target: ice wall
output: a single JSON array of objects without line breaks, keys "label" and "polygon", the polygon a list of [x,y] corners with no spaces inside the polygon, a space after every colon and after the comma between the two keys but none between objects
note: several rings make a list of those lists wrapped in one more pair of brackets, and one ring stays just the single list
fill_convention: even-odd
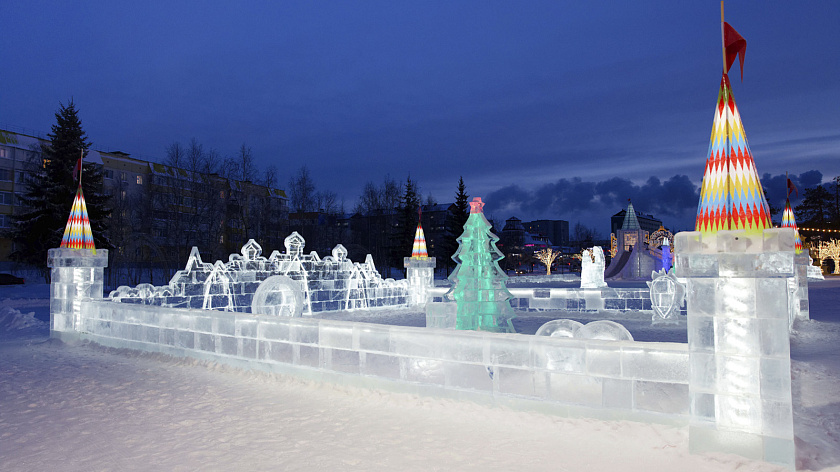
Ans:
[{"label": "ice wall", "polygon": [[280,372],[325,381],[485,402],[564,415],[688,424],[688,356],[686,344],[578,339],[408,327],[303,318],[294,318],[116,303],[105,300],[83,301],[82,337],[104,345],[206,359],[247,368]]},{"label": "ice wall", "polygon": [[687,279],[688,335],[690,374],[689,394],[691,403],[690,446],[691,452],[722,451],[793,467],[795,458],[792,412],[789,329],[789,282],[794,279],[794,232],[787,227],[751,234],[741,231],[720,231],[715,235],[688,232],[676,234],[676,276]]}]

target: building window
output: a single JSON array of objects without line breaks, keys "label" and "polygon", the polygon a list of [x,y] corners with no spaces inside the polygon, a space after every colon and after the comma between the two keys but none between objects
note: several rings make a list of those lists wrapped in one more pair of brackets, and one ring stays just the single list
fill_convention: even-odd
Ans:
[{"label": "building window", "polygon": [[136,178],[136,182],[138,185],[142,185],[143,183],[143,179],[141,175],[138,175]]},{"label": "building window", "polygon": [[26,182],[26,176],[25,172],[21,171],[18,171],[17,174],[16,182],[20,184],[22,184]]},{"label": "building window", "polygon": [[0,147],[0,158],[9,158],[8,150],[6,148]]},{"label": "building window", "polygon": [[0,169],[0,181],[7,181],[11,182],[13,177],[13,171],[12,171],[8,169]]},{"label": "building window", "polygon": [[11,215],[0,214],[0,228],[7,228],[11,227]]},{"label": "building window", "polygon": [[104,177],[107,179],[113,179],[114,175],[114,174],[113,170],[107,169],[104,172]]},{"label": "building window", "polygon": [[127,180],[127,176],[126,172],[121,172],[120,175],[120,180],[124,182],[128,181]]},{"label": "building window", "polygon": [[9,192],[0,192],[0,205],[13,205],[13,194]]}]

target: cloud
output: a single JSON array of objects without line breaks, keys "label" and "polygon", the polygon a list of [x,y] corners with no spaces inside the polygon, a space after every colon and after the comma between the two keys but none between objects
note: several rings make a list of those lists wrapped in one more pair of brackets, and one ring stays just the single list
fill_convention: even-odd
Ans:
[{"label": "cloud", "polygon": [[[780,210],[784,208],[787,193],[786,174],[771,175],[770,173],[766,173],[761,176],[761,182],[765,193],[765,197],[771,206]],[[821,184],[823,179],[822,173],[817,170],[809,170],[798,175],[792,174],[788,176],[800,193],[790,194],[791,205],[795,206],[803,199],[805,189],[811,188]],[[778,215],[779,220],[782,215]]]},{"label": "cloud", "polygon": [[569,221],[580,221],[604,233],[609,226],[609,216],[625,208],[629,198],[638,212],[659,217],[668,227],[686,229],[693,224],[699,197],[699,188],[687,176],[677,174],[663,182],[657,176],[651,176],[642,185],[625,178],[616,177],[600,181],[585,181],[578,177],[559,180],[528,189],[515,185],[510,185],[489,193],[486,198],[485,214],[505,217],[516,216],[524,220],[539,219],[565,219]]},{"label": "cloud", "polygon": [[[524,188],[518,185],[509,185],[488,193],[485,199],[485,214],[495,218],[507,218],[515,216],[525,221],[540,219],[563,219],[571,223],[580,222],[597,230],[603,235],[608,235],[610,216],[626,208],[629,199],[638,213],[650,215],[662,220],[665,226],[673,230],[692,230],[700,195],[700,188],[685,175],[677,174],[664,181],[652,175],[643,184],[636,183],[626,178],[616,177],[598,181],[585,181],[579,177],[563,179],[529,188]],[[766,172],[761,178],[767,201],[771,206],[780,210],[784,207],[786,192],[786,176],[782,174],[774,175]],[[791,174],[790,179],[799,190],[799,195],[792,194],[790,198],[793,206],[799,203],[804,195],[804,190],[822,184],[823,174],[817,170],[810,170],[797,175]]]}]

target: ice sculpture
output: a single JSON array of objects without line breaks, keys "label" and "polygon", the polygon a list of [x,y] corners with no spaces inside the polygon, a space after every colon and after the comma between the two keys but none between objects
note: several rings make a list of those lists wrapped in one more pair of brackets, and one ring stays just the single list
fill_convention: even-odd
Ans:
[{"label": "ice sculpture", "polygon": [[339,244],[334,248],[331,255],[321,259],[317,253],[304,254],[305,241],[296,231],[285,239],[286,254],[275,251],[267,258],[262,256],[262,248],[252,239],[242,247],[240,254],[231,254],[228,262],[204,263],[197,248],[193,248],[185,268],[174,275],[168,285],[159,287],[143,284],[133,288],[122,286],[109,294],[113,301],[173,307],[196,308],[287,316],[310,315],[315,312],[401,306],[409,305],[409,282],[382,279],[369,254],[364,264],[348,261],[346,248]]},{"label": "ice sculpture", "polygon": [[808,280],[824,280],[824,275],[822,274],[822,270],[818,267],[814,265],[813,260],[809,254],[808,258],[807,275]]},{"label": "ice sculpture", "polygon": [[421,224],[422,213],[418,209],[418,223],[413,244],[412,252],[412,256],[404,258],[404,266],[406,269],[406,275],[409,285],[410,305],[423,305],[427,303],[430,289],[434,286],[434,269],[436,265],[436,258],[430,258],[427,251],[424,233]]},{"label": "ice sculpture", "polygon": [[657,272],[652,272],[651,277],[653,281],[647,282],[650,292],[651,305],[654,312],[652,320],[654,323],[661,322],[674,322],[679,320],[679,311],[685,298],[685,288],[683,284],[678,281],[673,271],[669,272],[663,269]]},{"label": "ice sculpture", "polygon": [[504,256],[495,245],[499,238],[490,231],[491,226],[483,214],[484,203],[477,196],[470,204],[471,210],[462,235],[458,238],[459,246],[453,258],[458,264],[449,278],[453,285],[445,297],[456,300],[457,308],[456,328],[467,330],[500,331],[514,332],[511,320],[515,316],[509,302],[512,296],[506,287],[507,277],[497,264]]},{"label": "ice sculpture", "polygon": [[600,246],[596,246],[590,249],[584,250],[581,261],[581,288],[597,288],[608,287],[604,280],[605,260],[603,252]]},{"label": "ice sculpture", "polygon": [[573,338],[583,324],[577,321],[568,319],[559,319],[550,321],[544,324],[536,331],[535,336],[563,337],[568,338]]},{"label": "ice sculpture", "polygon": [[588,323],[584,325],[578,321],[566,319],[560,319],[547,322],[540,327],[535,334],[535,336],[562,337],[568,338],[589,339],[616,341],[634,341],[631,333],[622,325],[613,321],[607,320],[599,320]]}]

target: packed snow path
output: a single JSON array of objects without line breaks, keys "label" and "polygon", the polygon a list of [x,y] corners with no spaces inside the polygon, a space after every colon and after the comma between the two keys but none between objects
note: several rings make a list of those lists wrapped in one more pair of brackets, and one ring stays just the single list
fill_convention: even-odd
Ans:
[{"label": "packed snow path", "polygon": [[685,429],[637,423],[569,419],[489,408],[477,404],[316,384],[270,374],[245,372],[217,365],[125,351],[108,350],[92,345],[70,345],[42,339],[33,342],[11,341],[0,345],[3,360],[0,371],[0,470],[16,471],[169,470],[626,470],[680,470],[768,470],[766,464],[754,463],[732,456],[689,456]]},{"label": "packed snow path", "polygon": [[[686,429],[638,423],[565,418],[486,407],[477,404],[320,384],[277,375],[242,371],[215,364],[123,350],[111,350],[90,344],[65,344],[48,338],[46,326],[34,327],[22,312],[43,307],[34,297],[14,299],[8,292],[0,292],[2,308],[17,307],[0,313],[0,336],[0,471],[175,470],[609,470],[754,471],[781,470],[772,466],[730,455],[689,455]],[[797,469],[803,470],[840,470],[840,312],[840,279],[811,285],[812,321],[799,324],[792,340]]]}]

